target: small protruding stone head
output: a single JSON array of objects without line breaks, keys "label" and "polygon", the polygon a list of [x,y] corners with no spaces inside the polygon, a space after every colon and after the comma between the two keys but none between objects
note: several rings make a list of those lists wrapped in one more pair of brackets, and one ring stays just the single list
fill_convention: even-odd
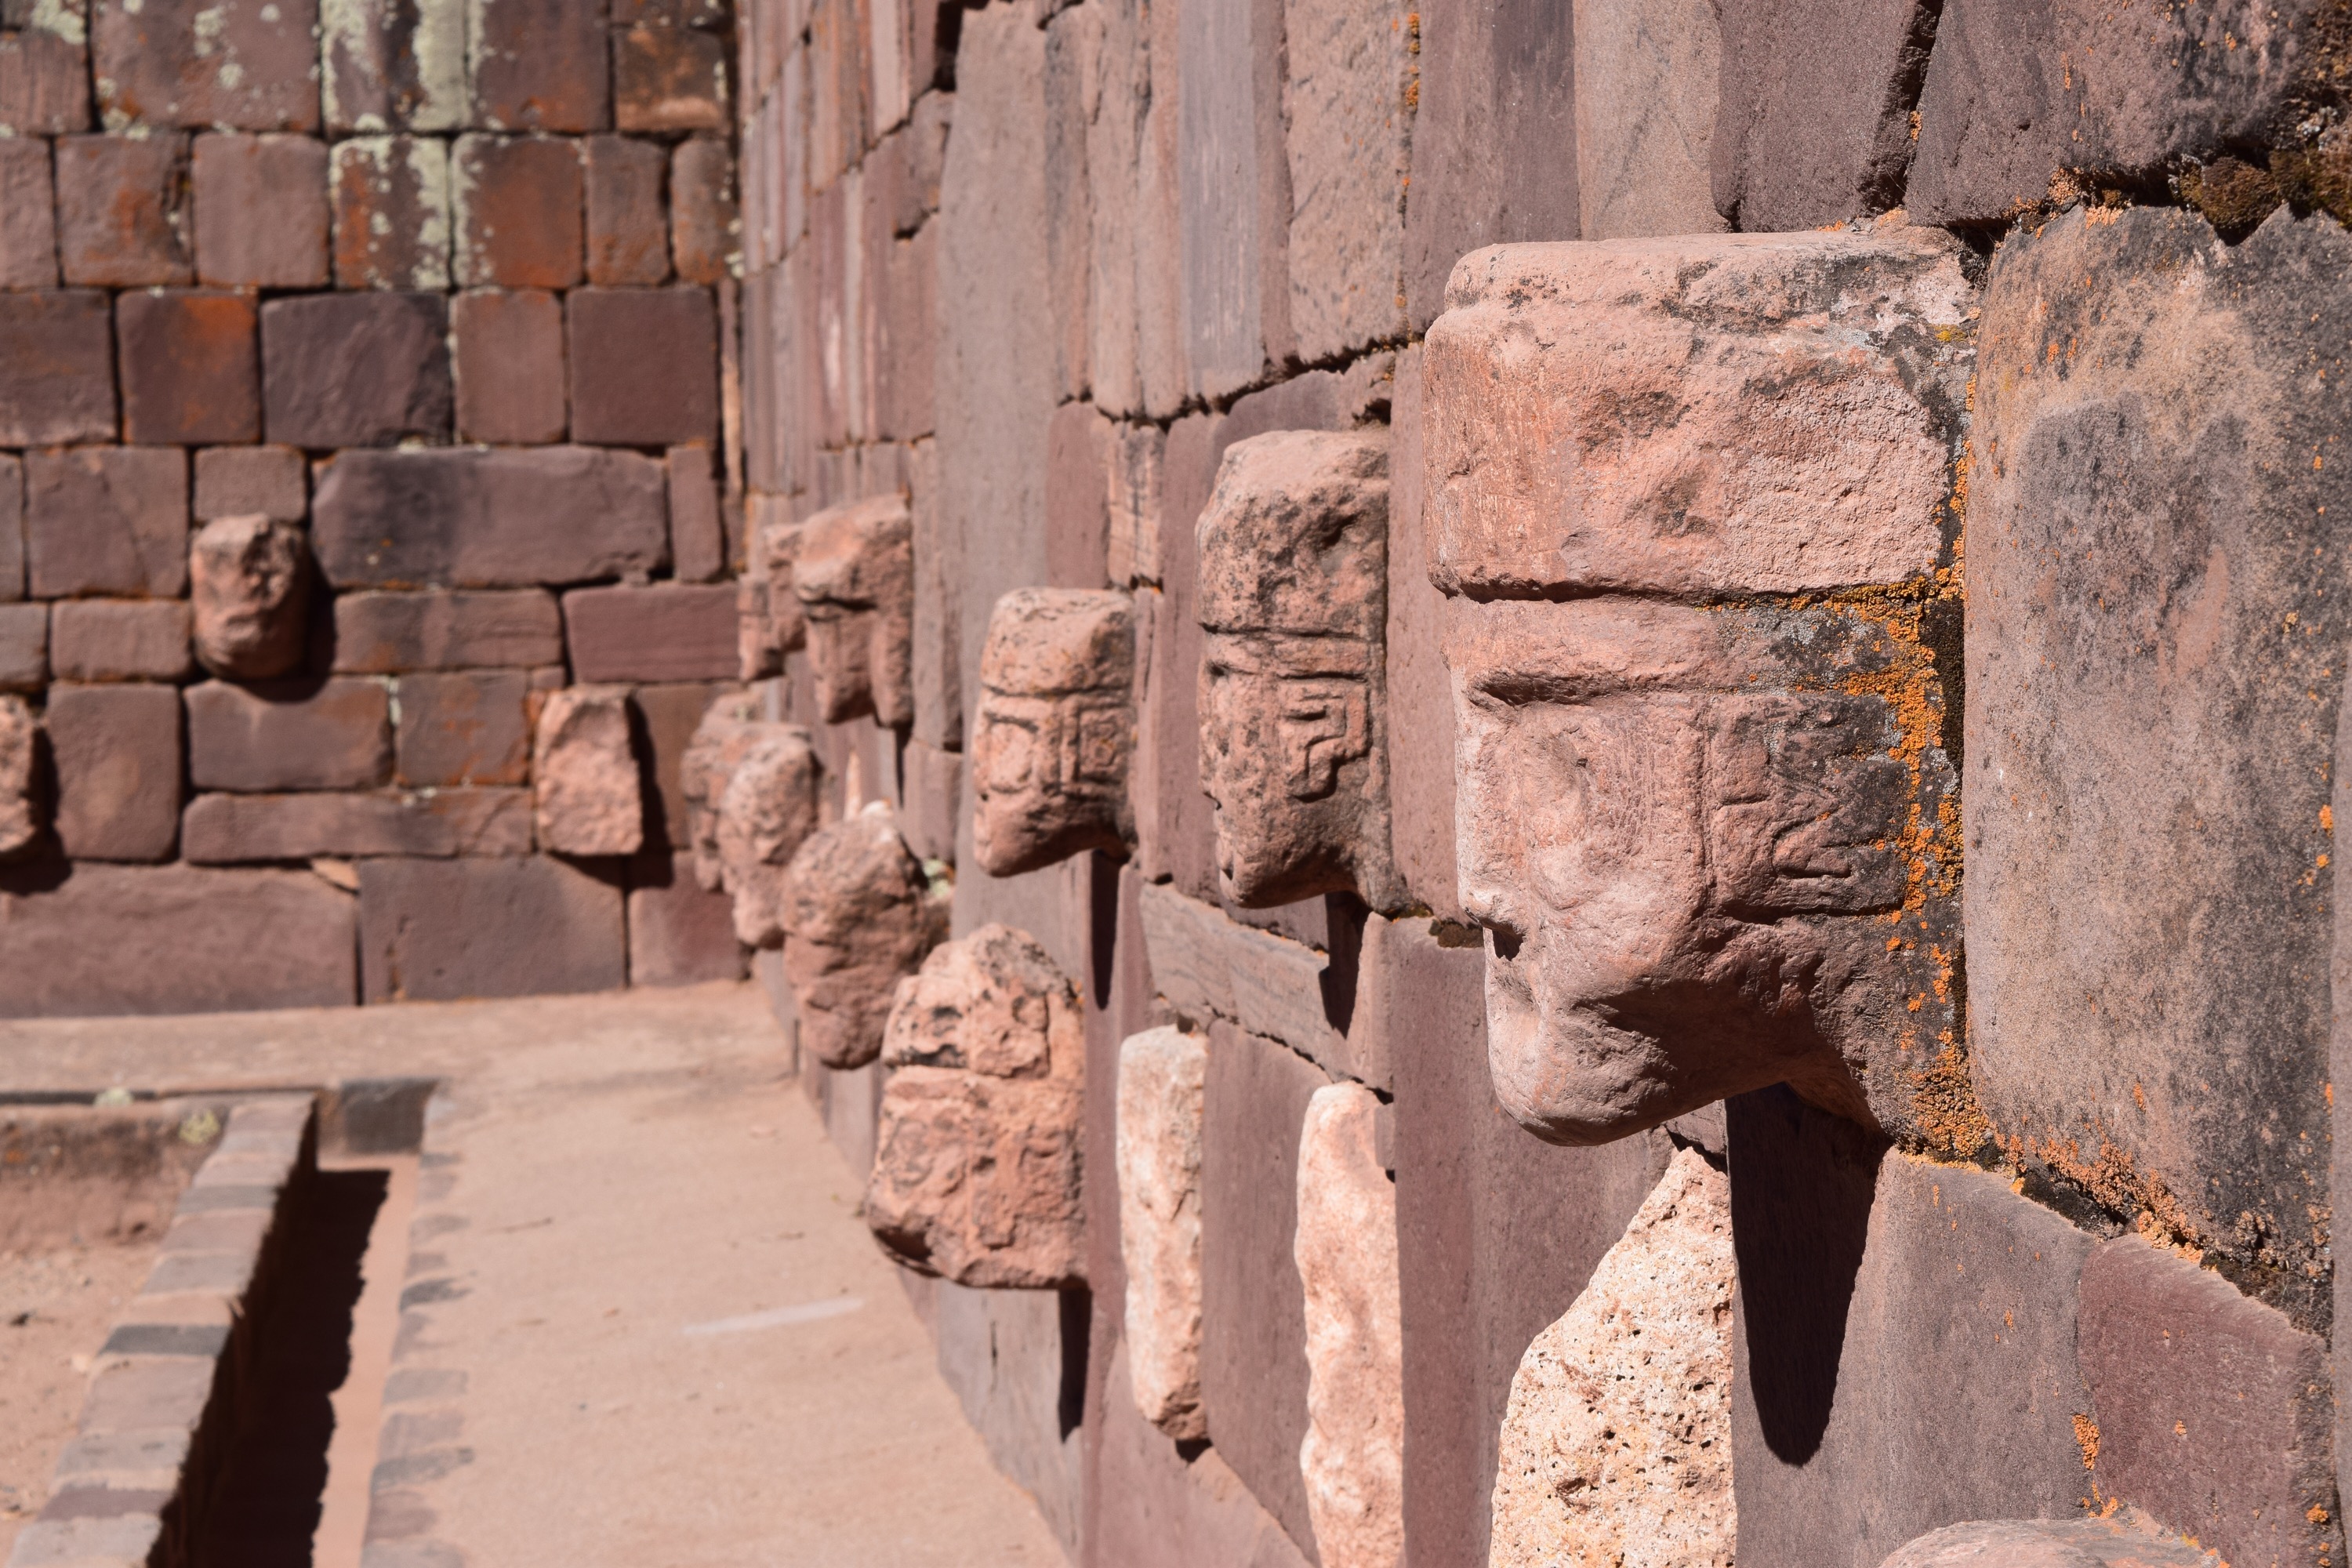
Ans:
[{"label": "small protruding stone head", "polygon": [[802,524],[791,551],[791,586],[806,621],[806,639],[822,720],[835,722],[869,713],[884,727],[903,727],[912,721],[911,664],[913,574],[910,516],[904,498],[892,492],[826,510]]},{"label": "small protruding stone head", "polygon": [[878,1054],[897,981],[911,973],[945,935],[949,904],[934,891],[922,864],[908,847],[887,805],[877,801],[842,821],[819,829],[803,841],[790,863],[782,888],[783,965],[799,1005],[803,1044],[824,1065],[839,1068],[863,1067]]},{"label": "small protruding stone head", "polygon": [[590,685],[567,688],[547,694],[540,711],[534,735],[532,768],[537,833],[541,847],[565,855],[593,857],[633,855],[643,846],[643,796],[632,744],[626,689]]},{"label": "small protruding stone head", "polygon": [[822,765],[808,731],[798,726],[759,722],[745,728],[746,742],[727,778],[716,812],[715,845],[723,884],[732,897],[733,921],[738,939],[753,948],[775,947],[783,940],[782,902],[787,870],[799,848],[820,824]]},{"label": "small protruding stone head", "polygon": [[1136,741],[1132,604],[1125,594],[1102,590],[1024,588],[1003,595],[992,613],[982,655],[973,756],[975,852],[982,869],[998,877],[1040,868],[1090,848],[1122,854],[1134,833],[1127,781]]},{"label": "small protruding stone head", "polygon": [[738,584],[740,677],[747,682],[781,674],[785,655],[805,646],[806,629],[801,604],[793,589],[793,555],[801,527],[791,520],[780,497],[755,498],[748,568]]},{"label": "small protruding stone head", "polygon": [[719,804],[734,770],[762,733],[757,700],[743,692],[726,692],[713,700],[703,715],[680,759],[679,784],[687,810],[687,826],[697,883],[704,891],[716,892],[724,885],[718,839]]},{"label": "small protruding stone head", "polygon": [[199,660],[215,674],[242,680],[285,675],[301,663],[304,652],[310,572],[304,538],[300,529],[257,513],[215,519],[197,530],[191,542],[190,577],[194,650]]},{"label": "small protruding stone head", "polygon": [[0,693],[0,861],[21,856],[37,841],[44,825],[40,801],[37,794],[35,764],[39,724],[29,705],[19,696]]}]

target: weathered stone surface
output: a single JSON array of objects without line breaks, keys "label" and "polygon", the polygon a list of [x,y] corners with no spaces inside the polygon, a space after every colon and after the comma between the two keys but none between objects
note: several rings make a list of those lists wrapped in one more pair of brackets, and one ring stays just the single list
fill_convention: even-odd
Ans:
[{"label": "weathered stone surface", "polygon": [[806,621],[797,595],[793,592],[793,561],[799,531],[785,507],[773,498],[755,497],[751,500],[747,569],[738,584],[738,674],[747,681],[782,673],[784,655],[806,645]]},{"label": "weathered stone surface", "polygon": [[1108,581],[1107,564],[1109,488],[1106,482],[1112,426],[1090,402],[1067,402],[1056,408],[1049,423],[1044,528],[1046,585],[1097,591]]},{"label": "weathered stone surface", "polygon": [[573,582],[649,572],[666,557],[662,465],[637,454],[571,446],[525,450],[501,449],[360,451],[343,453],[328,465],[314,494],[312,544],[325,576],[335,587],[419,586],[493,587]]},{"label": "weathered stone surface", "polygon": [[1168,1436],[1181,1440],[1204,1439],[1208,1434],[1201,1385],[1202,1284],[1200,1192],[1207,1051],[1205,1037],[1166,1026],[1129,1037],[1119,1047],[1116,1146],[1120,1252],[1126,1277],[1122,1340],[1134,1409]]},{"label": "weathered stone surface", "polygon": [[222,447],[200,451],[194,455],[194,517],[202,522],[257,513],[278,522],[299,522],[308,510],[308,476],[303,453],[288,446]]},{"label": "weathered stone surface", "polygon": [[982,868],[997,877],[1034,870],[1091,848],[1122,855],[1134,832],[1126,781],[1134,752],[1134,632],[1129,598],[1113,590],[1018,589],[998,601],[983,651],[973,753],[975,850]]},{"label": "weathered stone surface", "polygon": [[2022,1520],[1967,1522],[1941,1529],[1907,1544],[1885,1560],[1881,1568],[2220,1568],[2216,1555],[2145,1523],[2117,1517],[2069,1520]]},{"label": "weathered stone surface", "polygon": [[672,260],[678,277],[689,282],[712,286],[726,279],[740,258],[742,227],[737,206],[732,154],[726,142],[697,136],[681,142],[673,153],[669,181]]},{"label": "weathered stone surface", "polygon": [[26,542],[24,522],[25,498],[22,460],[12,455],[0,455],[0,605],[23,600],[26,590]]},{"label": "weathered stone surface", "polygon": [[185,454],[175,448],[94,447],[29,453],[26,458],[27,573],[32,597],[49,598],[88,594],[173,596],[184,592],[187,581],[187,468]]},{"label": "weathered stone surface", "polygon": [[520,670],[470,670],[451,672],[414,672],[404,675],[397,685],[398,716],[395,730],[395,772],[403,785],[433,787],[466,784],[520,784],[528,780],[531,758],[534,676]]},{"label": "weathered stone surface", "polygon": [[847,819],[813,833],[803,842],[787,868],[782,898],[786,971],[800,1007],[803,1046],[827,1068],[861,1067],[878,1056],[893,989],[945,935],[948,909],[902,841],[887,807],[877,801]]},{"label": "weathered stone surface", "polygon": [[1289,311],[1300,357],[1309,363],[1332,360],[1373,342],[1399,337],[1405,327],[1402,278],[1408,79],[1414,45],[1402,6],[1381,0],[1284,0],[1286,68],[1282,85],[1282,119],[1291,208],[1288,217]]},{"label": "weathered stone surface", "polygon": [[[681,26],[639,25],[614,34],[614,116],[620,130],[634,132],[725,131],[730,127],[726,38],[715,32]],[[887,13],[876,13],[877,26]]]},{"label": "weathered stone surface", "polygon": [[1590,239],[1707,233],[1724,226],[1710,200],[1709,168],[1720,81],[1721,42],[1717,9],[1703,0],[1638,0],[1632,4],[1584,8],[1573,15],[1574,110],[1580,237]]},{"label": "weathered stone surface", "polygon": [[725,884],[719,839],[719,810],[731,774],[761,734],[757,700],[740,691],[723,693],[711,700],[697,723],[679,762],[679,784],[687,847],[691,849],[694,880],[704,892],[719,892]]},{"label": "weathered stone surface", "polygon": [[784,938],[788,874],[797,852],[820,826],[822,766],[808,731],[799,726],[724,720],[706,734],[698,731],[699,783],[715,816],[709,833],[719,884],[731,895],[736,937],[749,948],[774,947]]},{"label": "weathered stone surface", "polygon": [[572,0],[467,0],[467,64],[475,122],[495,130],[582,132],[604,130],[611,124],[611,79],[606,6]]},{"label": "weathered stone surface", "polygon": [[1383,1111],[1375,1095],[1360,1085],[1332,1084],[1316,1091],[1306,1110],[1298,1158],[1296,1260],[1304,1292],[1309,1425],[1299,1455],[1319,1559],[1326,1568],[1395,1568],[1403,1562],[1402,1483],[1404,1436],[1395,1191],[1380,1152],[1377,1123]]},{"label": "weathered stone surface", "polygon": [[315,132],[320,126],[315,37],[319,18],[316,0],[232,0],[207,5],[197,0],[98,0],[92,9],[92,65],[101,121],[110,132],[137,126],[195,126],[240,131]]},{"label": "weathered stone surface", "polygon": [[48,610],[45,604],[0,604],[0,690],[35,691],[47,682],[47,646]]},{"label": "weathered stone surface", "polygon": [[1730,1568],[1737,1537],[1730,1423],[1733,1258],[1729,1182],[1696,1152],[1684,1149],[1601,1264],[1572,1308],[1528,1346],[1503,1424],[1489,1562],[1500,1568],[1617,1557],[1629,1567],[1695,1564]]},{"label": "weathered stone surface", "polygon": [[642,587],[616,586],[572,590],[562,596],[566,639],[575,679],[590,681],[673,681],[729,679],[737,672],[735,592],[732,584],[658,584]]},{"label": "weathered stone surface", "polygon": [[67,284],[118,288],[185,285],[193,280],[184,197],[188,148],[184,138],[165,133],[142,140],[114,136],[68,136],[56,142],[58,246],[63,278]]},{"label": "weathered stone surface", "polygon": [[43,721],[58,784],[53,826],[67,855],[77,860],[155,861],[170,858],[177,831],[182,775],[181,704],[178,692],[164,685],[58,685],[48,689]]},{"label": "weathered stone surface", "polygon": [[[1989,283],[1973,446],[1969,616],[1967,842],[1972,1075],[1987,1115],[2021,1154],[2079,1184],[2108,1210],[2261,1269],[2291,1305],[2319,1290],[2325,1229],[2309,1205],[2326,1162],[2333,901],[2331,783],[2344,663],[2311,628],[2333,624],[2340,544],[2312,522],[2352,506],[2341,468],[2322,463],[2351,407],[2309,344],[2352,325],[2352,294],[2339,281],[2352,247],[2331,222],[2278,216],[2232,248],[2192,214],[2148,209],[2094,221],[2074,212],[2005,248]],[[2135,350],[2155,334],[2195,344],[2193,354],[2148,358]],[[2119,858],[2154,858],[2163,875],[2128,875]],[[2260,1050],[2244,1030],[2262,1018]]]},{"label": "weathered stone surface", "polygon": [[12,7],[8,30],[0,32],[0,125],[19,137],[68,134],[91,129],[91,111],[85,21],[79,8],[61,6],[47,14],[37,10],[20,21]]},{"label": "weathered stone surface", "polygon": [[451,324],[455,360],[455,407],[459,438],[491,444],[541,444],[563,440],[567,420],[562,306],[553,294],[537,289],[474,289],[459,294],[453,302]]},{"label": "weathered stone surface", "polygon": [[260,311],[266,429],[270,441],[310,448],[392,445],[406,437],[444,438],[449,434],[453,397],[447,342],[447,304],[439,295],[373,291],[283,299],[266,303]]},{"label": "weathered stone surface", "polygon": [[246,795],[220,793],[200,795],[189,803],[181,824],[182,857],[194,865],[386,856],[521,856],[532,847],[530,792],[518,788],[446,788],[419,793],[394,791]]},{"label": "weathered stone surface", "polygon": [[210,286],[232,288],[310,289],[325,286],[329,279],[328,148],[313,137],[282,134],[253,135],[204,134],[194,138],[192,163],[195,267],[198,280]]},{"label": "weathered stone surface", "polygon": [[[310,872],[76,865],[61,885],[33,889],[0,885],[0,967],[10,978],[0,989],[0,1012],[11,1016],[163,1014],[351,1005],[356,994],[353,900]],[[126,951],[141,953],[141,963],[122,963]]]},{"label": "weathered stone surface", "polygon": [[533,739],[532,769],[537,841],[545,849],[573,856],[611,856],[635,854],[644,842],[644,808],[637,764],[631,747],[626,689],[609,686],[572,686],[548,694],[540,710]]},{"label": "weathered stone surface", "polygon": [[102,291],[0,292],[0,442],[25,447],[114,439],[117,434],[110,302]]},{"label": "weathered stone surface", "polygon": [[[13,219],[0,237],[0,289],[54,289],[58,282],[51,153],[47,142],[18,137],[0,139],[0,200]],[[0,123],[5,123],[6,89],[0,85]],[[0,60],[5,60],[6,43],[0,43]]]},{"label": "weathered stone surface", "polygon": [[46,803],[37,789],[35,767],[39,723],[28,704],[19,696],[0,694],[0,861],[17,857],[35,846],[47,824]]},{"label": "weathered stone surface", "polygon": [[1084,1280],[1086,1257],[1081,1155],[1085,1068],[1085,1020],[1077,991],[1029,935],[993,922],[931,952],[918,973],[898,981],[879,1059],[889,1072],[881,1102],[877,1152],[863,1206],[866,1221],[887,1252],[910,1268],[971,1287],[1058,1287]]},{"label": "weathered stone surface", "polygon": [[440,859],[405,857],[366,859],[360,864],[360,949],[362,1000],[370,1002],[571,993],[619,988],[627,978],[623,893],[614,884],[546,856]]},{"label": "weathered stone surface", "polygon": [[575,289],[567,298],[572,419],[576,440],[648,447],[716,439],[719,434],[718,325],[710,291],[698,286],[656,289]]},{"label": "weathered stone surface", "polygon": [[1330,892],[1354,891],[1377,908],[1400,901],[1389,846],[1382,640],[1386,608],[1387,450],[1382,436],[1288,431],[1256,437],[1228,447],[1211,501],[1199,521],[1199,623],[1206,636],[1200,673],[1202,782],[1214,804],[1221,890],[1241,907],[1269,907]]},{"label": "weathered stone surface", "polygon": [[1160,583],[1162,574],[1160,536],[1163,522],[1161,466],[1167,437],[1158,426],[1120,425],[1112,431],[1108,462],[1108,528],[1106,565],[1109,582],[1118,588]]},{"label": "weathered stone surface", "polygon": [[910,518],[903,496],[885,493],[820,511],[803,524],[793,543],[792,585],[804,617],[820,718],[836,723],[868,713],[886,727],[904,728],[913,718],[910,677],[913,577]]},{"label": "weathered stone surface", "polygon": [[339,288],[432,290],[447,288],[451,275],[452,217],[448,143],[438,139],[405,136],[363,136],[336,142],[331,151],[331,180],[333,273]]},{"label": "weathered stone surface", "polygon": [[52,607],[48,658],[54,678],[67,681],[177,680],[190,673],[190,616],[187,604],[170,600],[80,600],[60,602]]},{"label": "weathered stone surface", "polygon": [[1424,519],[1425,479],[1422,349],[1417,345],[1399,354],[1393,384],[1391,474],[1385,682],[1390,720],[1388,753],[1392,848],[1399,876],[1414,902],[1450,921],[1463,921],[1456,866],[1455,734],[1451,676],[1444,661],[1445,600],[1430,580]]},{"label": "weathered stone surface", "polygon": [[1623,588],[1668,593],[1792,592],[1856,584],[1899,582],[1926,573],[1936,562],[1969,361],[1963,329],[1975,300],[1957,244],[1933,231],[1894,230],[1501,247],[1464,259],[1425,347],[1427,514],[1434,575],[1447,590],[1522,593]]},{"label": "weathered stone surface", "polygon": [[669,271],[667,223],[664,205],[664,184],[669,163],[667,152],[657,144],[620,136],[595,136],[584,142],[586,275],[589,283],[601,287],[658,285],[667,280]]},{"label": "weathered stone surface", "polygon": [[335,599],[336,641],[334,668],[341,673],[396,673],[410,670],[509,666],[555,666],[562,658],[560,612],[554,595],[538,589],[500,592],[345,593]]},{"label": "weathered stone surface", "polygon": [[286,674],[300,664],[305,653],[310,568],[301,530],[257,513],[218,518],[197,530],[191,542],[190,581],[195,656],[214,674],[242,679],[262,679]]},{"label": "weathered stone surface", "polygon": [[260,380],[256,344],[256,309],[250,297],[232,292],[146,290],[121,294],[117,302],[116,334],[126,440],[145,444],[246,443],[258,438],[260,427]]},{"label": "weathered stone surface", "polygon": [[583,166],[579,142],[560,137],[467,135],[457,139],[451,151],[453,275],[459,285],[562,289],[579,283],[583,272]]},{"label": "weathered stone surface", "polygon": [[393,752],[387,686],[380,680],[338,677],[320,682],[281,682],[251,688],[208,680],[185,692],[191,780],[198,788],[252,792],[372,787],[390,782]]},{"label": "weathered stone surface", "polygon": [[1099,1441],[1088,1483],[1097,1497],[1118,1498],[1121,1506],[1100,1509],[1094,1516],[1093,1549],[1100,1561],[1132,1568],[1190,1568],[1202,1563],[1234,1564],[1241,1568],[1305,1568],[1307,1560],[1213,1447],[1189,1458],[1134,1410],[1121,1392],[1129,1379],[1124,1362],[1129,1349],[1123,1341],[1109,1354],[1100,1415],[1089,1414],[1090,1424],[1099,1422]]},{"label": "weathered stone surface", "polygon": [[745,953],[733,933],[730,900],[697,887],[683,857],[651,850],[631,861],[626,909],[630,984],[635,985],[682,985],[717,980],[742,980],[748,973]]},{"label": "weathered stone surface", "polygon": [[321,94],[323,115],[330,133],[453,131],[470,123],[466,57],[467,6],[464,0],[421,0],[414,5],[328,4],[321,16]]},{"label": "weathered stone surface", "polygon": [[666,455],[670,539],[674,575],[681,583],[711,583],[729,575],[739,542],[730,540],[729,507],[722,503],[719,477],[713,472],[714,454],[707,445],[674,445]]}]

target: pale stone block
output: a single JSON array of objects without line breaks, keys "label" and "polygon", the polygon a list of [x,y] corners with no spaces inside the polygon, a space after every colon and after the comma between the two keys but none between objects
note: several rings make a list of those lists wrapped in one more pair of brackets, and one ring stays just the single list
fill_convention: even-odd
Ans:
[{"label": "pale stone block", "polygon": [[308,628],[310,563],[301,530],[257,514],[219,518],[200,528],[192,538],[190,571],[195,657],[214,674],[242,679],[262,679],[289,673],[302,662]]},{"label": "pale stone block", "polygon": [[537,839],[541,847],[562,855],[618,856],[636,853],[644,842],[643,806],[637,765],[632,752],[626,689],[619,687],[573,686],[548,694],[540,710],[534,735],[532,766]]},{"label": "pale stone block", "polygon": [[1287,69],[1283,85],[1284,131],[1291,200],[1288,239],[1290,315],[1300,358],[1309,363],[1331,360],[1369,343],[1401,336],[1406,325],[1402,282],[1407,81],[1418,21],[1401,0],[1285,0]]},{"label": "pale stone block", "polygon": [[1129,1037],[1120,1047],[1116,1141],[1121,1253],[1126,1277],[1123,1342],[1135,1408],[1163,1433],[1181,1442],[1208,1436],[1201,1381],[1202,1291],[1200,1175],[1208,1042],[1200,1036],[1166,1026]]},{"label": "pale stone block", "polygon": [[1585,6],[1573,13],[1577,181],[1583,237],[1593,239],[1720,232],[1727,226],[1711,198],[1711,158],[1721,73],[1720,23],[1709,0],[1622,0],[1622,4]]},{"label": "pale stone block", "polygon": [[786,875],[794,855],[820,824],[822,767],[809,732],[801,727],[754,721],[713,738],[721,761],[734,753],[719,798],[714,839],[722,884],[732,897],[734,927],[739,940],[754,949],[778,945],[783,939],[782,903]]},{"label": "pale stone block", "polygon": [[36,842],[44,825],[34,776],[38,722],[24,698],[0,694],[0,860],[21,855]]}]

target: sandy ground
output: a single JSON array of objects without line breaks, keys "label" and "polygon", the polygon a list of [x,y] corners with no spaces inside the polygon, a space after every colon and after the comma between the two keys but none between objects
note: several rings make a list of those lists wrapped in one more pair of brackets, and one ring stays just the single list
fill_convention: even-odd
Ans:
[{"label": "sandy ground", "polygon": [[46,1502],[57,1457],[70,1440],[89,1384],[87,1370],[124,1305],[136,1294],[153,1261],[157,1242],[79,1247],[0,1258],[0,1560],[5,1560],[20,1529]]}]

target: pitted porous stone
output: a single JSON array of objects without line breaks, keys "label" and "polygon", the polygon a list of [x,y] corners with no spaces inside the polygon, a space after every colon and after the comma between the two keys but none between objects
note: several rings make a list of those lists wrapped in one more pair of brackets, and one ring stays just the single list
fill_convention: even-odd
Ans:
[{"label": "pitted porous stone", "polygon": [[636,853],[644,842],[643,805],[637,764],[632,750],[626,689],[619,687],[574,686],[548,694],[541,710],[534,736],[532,767],[538,841],[543,848],[572,856],[613,856]]},{"label": "pitted porous stone", "polygon": [[904,497],[890,492],[820,511],[801,526],[792,552],[792,587],[805,617],[807,644],[821,717],[829,723],[869,713],[887,728],[904,728],[912,720],[911,658],[913,578],[911,518]]},{"label": "pitted porous stone", "polygon": [[193,535],[190,571],[195,655],[207,669],[225,677],[256,679],[287,674],[302,661],[307,629],[309,561],[301,530],[257,514],[221,518],[207,523]]},{"label": "pitted porous stone", "polygon": [[44,824],[35,787],[35,763],[38,722],[24,698],[0,694],[0,861],[21,855],[37,840]]},{"label": "pitted porous stone", "polygon": [[783,902],[787,871],[798,849],[819,826],[821,765],[808,731],[798,726],[757,722],[712,736],[719,763],[733,755],[716,804],[715,849],[722,884],[732,897],[734,928],[740,941],[752,948],[778,946],[784,936]]},{"label": "pitted porous stone", "polygon": [[816,831],[802,844],[788,868],[783,889],[784,967],[800,1011],[802,1042],[821,1063],[837,1068],[861,1068],[878,1055],[898,979],[914,973],[926,954],[945,937],[949,910],[901,837],[887,805],[875,801],[853,816]]},{"label": "pitted porous stone", "polygon": [[2224,1568],[2219,1556],[2147,1524],[2119,1517],[2105,1519],[1989,1521],[1953,1524],[1907,1543],[1886,1559],[1882,1568]]},{"label": "pitted porous stone", "polygon": [[1493,1508],[1490,1568],[1540,1568],[1601,1562],[1625,1568],[1732,1568],[1737,1531],[1730,1443],[1734,1262],[1728,1181],[1693,1150],[1681,1150],[1569,1311],[1530,1343],[1513,1384],[1501,1434]]},{"label": "pitted porous stone", "polygon": [[1402,1344],[1394,1184],[1379,1155],[1377,1126],[1381,1106],[1374,1093],[1360,1085],[1340,1083],[1317,1089],[1307,1105],[1299,1142],[1295,1260],[1304,1291],[1308,1425],[1298,1456],[1316,1544],[1323,1568],[1399,1568],[1404,1559]]},{"label": "pitted porous stone", "polygon": [[993,922],[930,952],[919,973],[899,981],[885,1031],[881,1060],[890,1072],[880,1108],[877,1153],[864,1204],[866,1221],[887,1250],[908,1267],[971,1287],[1052,1288],[1084,1280],[1085,1244],[1081,1159],[1085,1051],[1083,1010],[1075,988],[1033,937]]},{"label": "pitted porous stone", "polygon": [[1958,242],[1937,231],[1896,226],[1864,231],[1492,247],[1462,258],[1425,349],[1427,510],[1433,577],[1445,591],[1521,595],[1617,589],[1665,593],[1785,593],[1916,579],[1936,564],[1965,402],[1973,291]]},{"label": "pitted porous stone", "polygon": [[679,790],[687,807],[688,845],[691,847],[696,882],[706,892],[718,892],[724,884],[719,841],[719,814],[724,794],[734,770],[760,737],[758,700],[747,694],[730,691],[713,700],[697,724],[679,762]]},{"label": "pitted porous stone", "polygon": [[1127,595],[1107,590],[1024,588],[1003,595],[995,606],[983,648],[973,753],[975,853],[983,870],[999,877],[1035,870],[1091,848],[1123,855],[1135,832],[1127,785],[1136,739],[1133,611]]},{"label": "pitted porous stone", "polygon": [[1202,1306],[1200,1180],[1207,1058],[1205,1038],[1164,1026],[1127,1038],[1120,1047],[1116,1142],[1121,1255],[1126,1276],[1123,1341],[1136,1409],[1164,1434],[1179,1441],[1204,1439],[1208,1434],[1201,1382]]},{"label": "pitted porous stone", "polygon": [[1395,906],[1404,895],[1391,861],[1384,674],[1389,487],[1385,433],[1284,430],[1242,441],[1226,450],[1213,492],[1197,524],[1200,625],[1206,636],[1199,673],[1202,786],[1214,803],[1216,858],[1223,892],[1242,908],[1273,907],[1330,892],[1354,891],[1378,909]]}]

